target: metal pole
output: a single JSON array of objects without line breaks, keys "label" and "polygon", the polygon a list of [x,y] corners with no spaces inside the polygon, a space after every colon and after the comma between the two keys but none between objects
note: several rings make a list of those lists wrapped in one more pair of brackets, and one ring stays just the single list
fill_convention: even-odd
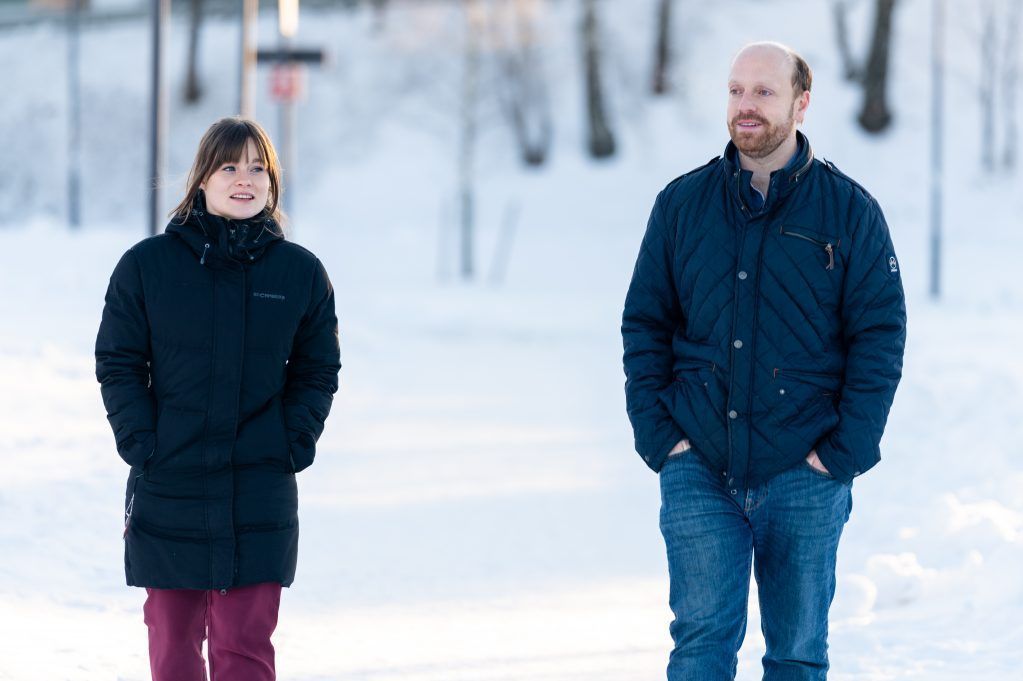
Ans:
[{"label": "metal pole", "polygon": [[241,116],[247,118],[254,118],[254,106],[255,90],[254,83],[255,65],[255,36],[257,28],[258,14],[258,0],[241,0],[240,52],[239,69],[239,96],[238,111]]},{"label": "metal pole", "polygon": [[295,205],[295,190],[297,175],[297,155],[295,134],[297,114],[295,101],[288,101],[283,105],[282,112],[284,131],[284,155],[285,173],[288,178],[288,188],[283,195],[283,204],[285,212],[290,216],[294,213]]},{"label": "metal pole", "polygon": [[82,0],[72,0],[68,16],[68,48],[67,53],[69,137],[68,142],[69,165],[68,174],[68,221],[71,228],[76,229],[81,226],[80,186],[81,170],[81,99],[80,76],[80,37]]},{"label": "metal pole", "polygon": [[169,22],[170,8],[170,0],[152,0],[152,14],[151,113],[150,120],[151,128],[149,206],[149,233],[156,236],[160,223],[160,188],[165,158],[164,142],[166,135],[166,98],[161,76],[162,55],[164,39],[164,31]]},{"label": "metal pole", "polygon": [[[279,105],[280,160],[285,181],[284,187],[282,206],[285,213],[291,216],[295,205],[296,166],[295,139],[295,103],[289,99],[288,101],[282,101]],[[279,37],[279,47],[283,53],[290,48],[291,40],[282,34]],[[282,68],[291,69],[295,68],[293,64],[283,64]]]},{"label": "metal pole", "polygon": [[931,297],[936,300],[940,298],[941,289],[942,203],[943,175],[943,89],[944,65],[944,22],[945,0],[932,0],[932,81],[931,148],[932,166],[931,181],[930,290]]}]

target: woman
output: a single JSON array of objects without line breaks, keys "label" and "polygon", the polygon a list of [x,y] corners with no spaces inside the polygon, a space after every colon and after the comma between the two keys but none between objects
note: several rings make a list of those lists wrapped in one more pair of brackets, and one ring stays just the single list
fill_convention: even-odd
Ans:
[{"label": "woman", "polygon": [[153,681],[199,681],[205,678],[202,642],[208,636],[210,674],[214,681],[261,681],[275,679],[272,634],[276,624],[281,587],[291,585],[296,569],[298,533],[296,473],[309,466],[338,384],[339,350],[333,291],[324,267],[310,251],[283,239],[280,170],[273,146],[259,124],[238,117],[218,120],[202,137],[185,193],[164,234],[141,241],[123,256],[112,274],[96,345],[97,376],[120,456],[131,466],[126,495],[125,564],[128,585],[147,588],[145,610]]}]

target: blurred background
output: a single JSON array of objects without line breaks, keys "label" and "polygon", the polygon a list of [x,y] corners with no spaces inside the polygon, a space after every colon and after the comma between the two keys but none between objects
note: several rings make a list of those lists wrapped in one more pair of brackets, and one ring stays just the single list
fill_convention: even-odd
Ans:
[{"label": "blurred background", "polygon": [[[910,313],[906,368],[882,447],[883,463],[855,482],[855,508],[843,539],[830,638],[833,680],[1015,678],[1023,664],[1023,359],[1023,310],[1019,84],[1021,0],[314,0],[272,2],[248,0],[0,0],[0,455],[5,465],[0,481],[0,679],[149,679],[141,590],[122,585],[123,464],[116,455],[93,372],[93,345],[109,275],[122,252],[166,224],[202,134],[215,119],[245,110],[265,126],[282,152],[290,238],[312,249],[326,265],[336,289],[342,348],[342,383],[314,466],[300,475],[302,542],[296,584],[285,593],[276,641],[281,679],[639,681],[662,678],[670,645],[664,548],[658,532],[658,480],[635,455],[624,403],[619,326],[622,303],[653,198],[669,180],[717,156],[725,147],[726,78],[733,53],[750,40],[779,40],[801,52],[815,72],[805,131],[815,151],[867,187],[884,209],[901,262]],[[759,679],[763,650],[754,591],[738,679]]]}]

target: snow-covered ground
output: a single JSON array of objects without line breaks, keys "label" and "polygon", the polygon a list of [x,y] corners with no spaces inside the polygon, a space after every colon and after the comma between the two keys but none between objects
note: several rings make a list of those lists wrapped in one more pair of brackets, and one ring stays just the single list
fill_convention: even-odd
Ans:
[{"label": "snow-covered ground", "polygon": [[[436,93],[445,77],[457,94],[457,52],[437,47],[459,16],[440,6],[400,6],[382,33],[372,34],[370,14],[306,15],[300,36],[335,51],[334,67],[312,75],[303,108],[294,238],[322,256],[337,287],[344,365],[341,388],[314,467],[300,475],[302,543],[297,584],[285,594],[276,641],[280,679],[396,681],[640,681],[661,678],[669,646],[666,568],[657,522],[658,482],[634,454],[622,394],[620,308],[650,203],[664,183],[724,148],[724,81],[731,52],[748,40],[770,37],[794,44],[815,67],[814,95],[806,130],[817,151],[870,188],[886,211],[903,265],[910,319],[905,375],[893,408],[880,466],[856,482],[854,511],[843,540],[831,636],[832,678],[841,681],[1015,679],[1023,666],[1023,395],[1023,285],[1019,277],[1023,199],[1018,175],[978,171],[974,3],[952,3],[944,300],[927,298],[928,1],[906,0],[898,5],[891,91],[897,126],[882,138],[864,138],[854,126],[857,93],[841,81],[826,2],[730,0],[681,18],[683,94],[659,103],[639,96],[648,61],[652,2],[608,1],[609,85],[623,153],[612,163],[592,164],[583,159],[575,42],[577,5],[559,2],[544,20],[558,126],[553,163],[536,173],[519,170],[505,132],[490,124],[480,145],[480,282],[466,286],[452,277],[451,230],[456,105]],[[143,235],[144,75],[121,66],[145,61],[145,26],[122,23],[90,28],[82,44],[92,100],[86,109],[86,228],[72,235],[56,223],[63,205],[63,91],[37,88],[46,73],[62,73],[60,32],[45,26],[0,33],[2,63],[34,53],[33,67],[8,72],[19,95],[0,104],[0,144],[22,171],[4,176],[27,191],[23,210],[6,200],[0,218],[0,454],[5,465],[0,486],[0,680],[148,679],[142,591],[123,587],[121,532],[124,466],[116,456],[93,374],[92,345],[109,273],[120,254]],[[171,175],[183,174],[204,125],[231,108],[234,29],[214,20],[203,38],[204,62],[216,78],[202,107],[173,111]],[[504,283],[488,283],[499,227],[511,206],[520,213]],[[762,636],[754,614],[740,658],[740,680],[758,679]],[[258,113],[275,129],[271,108],[261,101]]]}]

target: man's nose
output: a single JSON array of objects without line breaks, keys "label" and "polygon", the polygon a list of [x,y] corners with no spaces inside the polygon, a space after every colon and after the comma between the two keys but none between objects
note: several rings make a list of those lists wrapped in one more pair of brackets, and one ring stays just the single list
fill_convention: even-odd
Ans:
[{"label": "man's nose", "polygon": [[744,93],[741,98],[739,104],[739,111],[742,113],[755,113],[757,110],[754,99],[748,94]]}]

